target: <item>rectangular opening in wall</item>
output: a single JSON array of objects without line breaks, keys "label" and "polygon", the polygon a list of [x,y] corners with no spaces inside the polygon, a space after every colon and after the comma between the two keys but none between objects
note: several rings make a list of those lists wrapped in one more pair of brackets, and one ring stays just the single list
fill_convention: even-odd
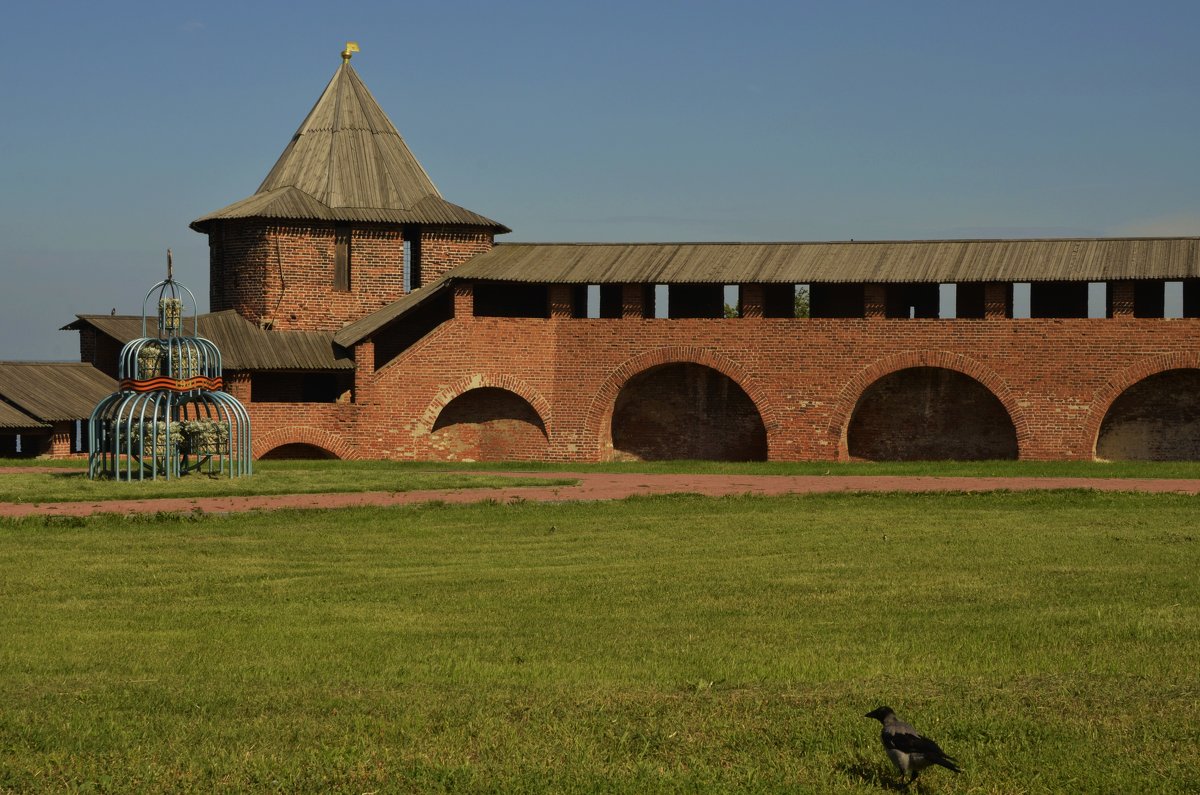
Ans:
[{"label": "rectangular opening in wall", "polygon": [[652,317],[657,318],[669,318],[670,291],[668,285],[657,284],[653,286],[653,299],[649,306],[653,307]]},{"label": "rectangular opening in wall", "polygon": [[1107,283],[1103,282],[1088,282],[1088,317],[1093,319],[1106,318],[1108,315]]},{"label": "rectangular opening in wall", "polygon": [[623,311],[623,286],[619,284],[607,284],[598,286],[598,304],[599,318],[621,318]]},{"label": "rectangular opening in wall", "polygon": [[819,283],[810,285],[810,317],[815,318],[863,318],[865,314],[865,304],[864,285],[860,283],[854,284],[823,284]]},{"label": "rectangular opening in wall", "polygon": [[736,318],[742,316],[740,304],[740,285],[723,285],[723,310],[722,315],[726,318]]},{"label": "rectangular opening in wall", "polygon": [[792,318],[796,316],[796,286],[791,284],[762,284],[761,288],[762,292],[762,316],[766,318]]},{"label": "rectangular opening in wall", "polygon": [[349,225],[340,224],[335,227],[334,238],[334,258],[333,291],[346,292],[350,291],[351,279],[351,256],[350,229]]},{"label": "rectangular opening in wall", "polygon": [[597,316],[592,313],[592,289],[596,285],[589,285],[581,284],[571,286],[571,318],[581,319]]},{"label": "rectangular opening in wall", "polygon": [[1181,292],[1182,314],[1183,318],[1195,318],[1200,317],[1200,279],[1188,279],[1181,282]]},{"label": "rectangular opening in wall", "polygon": [[420,227],[414,226],[404,226],[402,230],[404,245],[403,253],[404,265],[404,289],[406,293],[418,289],[422,286],[422,265],[421,260],[422,250],[420,234]]},{"label": "rectangular opening in wall", "polygon": [[480,317],[509,317],[548,318],[548,290],[547,285],[505,282],[491,282],[479,281],[474,283],[474,315]]},{"label": "rectangular opening in wall", "polygon": [[1141,318],[1162,318],[1165,314],[1165,282],[1158,280],[1147,280],[1134,282],[1134,317]]},{"label": "rectangular opening in wall", "polygon": [[403,273],[402,278],[403,284],[402,288],[404,293],[408,293],[412,291],[413,287],[413,283],[411,271],[412,253],[412,242],[406,238],[403,242],[402,254],[403,260]]},{"label": "rectangular opening in wall", "polygon": [[954,317],[962,319],[981,319],[985,317],[985,287],[983,283],[977,282],[956,284],[954,308]]},{"label": "rectangular opening in wall", "polygon": [[347,394],[353,384],[353,375],[347,372],[255,372],[251,374],[251,387],[252,403],[334,403]]},{"label": "rectangular opening in wall", "polygon": [[945,319],[953,319],[957,317],[957,285],[950,283],[938,284],[938,298],[939,302],[938,311],[938,317]]},{"label": "rectangular opening in wall", "polygon": [[795,284],[793,288],[791,296],[792,300],[792,304],[790,316],[797,318],[807,318],[811,317],[811,292],[810,285],[806,284]]},{"label": "rectangular opening in wall", "polygon": [[890,284],[885,287],[886,301],[885,316],[889,318],[938,318],[939,284]]},{"label": "rectangular opening in wall", "polygon": [[1181,281],[1167,281],[1165,284],[1164,307],[1164,318],[1177,319],[1184,317],[1183,305],[1184,293],[1183,288],[1185,284]]},{"label": "rectangular opening in wall", "polygon": [[1032,283],[1030,290],[1030,318],[1086,318],[1088,311],[1088,287],[1086,282],[1062,281]]},{"label": "rectangular opening in wall", "polygon": [[1031,283],[1013,283],[1011,291],[1011,317],[1015,319],[1027,319],[1031,317],[1031,299],[1032,287]]},{"label": "rectangular opening in wall", "polygon": [[669,288],[669,317],[674,319],[695,318],[721,318],[724,313],[724,286],[719,284],[671,284]]}]

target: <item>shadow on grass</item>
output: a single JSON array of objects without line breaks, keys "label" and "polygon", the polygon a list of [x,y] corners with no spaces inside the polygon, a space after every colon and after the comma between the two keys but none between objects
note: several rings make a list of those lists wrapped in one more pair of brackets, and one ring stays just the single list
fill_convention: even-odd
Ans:
[{"label": "shadow on grass", "polygon": [[891,766],[870,761],[860,756],[849,762],[838,765],[838,769],[853,781],[877,787],[886,791],[901,792],[911,792],[909,788],[902,784],[898,776]]},{"label": "shadow on grass", "polygon": [[69,471],[49,473],[52,479],[77,479],[86,477],[87,473],[88,472],[80,470],[81,471]]}]

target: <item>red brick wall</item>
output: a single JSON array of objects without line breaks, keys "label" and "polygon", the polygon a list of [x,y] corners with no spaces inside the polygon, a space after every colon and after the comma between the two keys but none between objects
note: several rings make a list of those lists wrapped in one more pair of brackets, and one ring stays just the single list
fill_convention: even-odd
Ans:
[{"label": "red brick wall", "polygon": [[115,340],[107,335],[98,333],[96,329],[88,325],[80,329],[80,361],[91,364],[114,379],[118,377],[119,355],[123,346]]},{"label": "red brick wall", "polygon": [[[340,459],[360,458],[360,453],[350,441],[355,435],[355,414],[353,404],[297,403],[251,403],[245,404],[251,419],[253,453],[257,459],[272,450],[288,445],[308,445],[319,448]],[[369,446],[373,441],[369,436],[359,439],[360,446]]]},{"label": "red brick wall", "polygon": [[961,372],[988,388],[1012,418],[1022,458],[1091,458],[1103,414],[1120,392],[1141,378],[1171,367],[1200,367],[1195,341],[1200,337],[1200,320],[843,320],[739,319],[729,320],[456,318],[442,325],[376,373],[372,381],[359,390],[354,445],[363,457],[416,458],[428,455],[427,441],[441,408],[467,389],[485,385],[510,389],[539,410],[549,436],[548,460],[591,460],[612,456],[611,417],[623,384],[655,365],[686,361],[707,366],[732,378],[757,406],[765,427],[770,458],[783,460],[848,458],[846,434],[855,405],[868,387],[887,374],[910,367],[937,367]]},{"label": "red brick wall", "polygon": [[403,296],[403,239],[399,229],[374,226],[352,226],[350,242],[350,291],[334,290],[334,224],[265,225],[253,222],[225,222],[224,228],[212,234],[210,252],[210,305],[213,312],[232,308],[253,321],[270,321],[277,330],[335,330]]},{"label": "red brick wall", "polygon": [[[257,221],[229,221],[212,230],[210,237],[210,306],[213,311],[233,309],[255,322],[268,321],[279,330],[336,330],[404,296],[404,239],[401,226],[351,225],[350,252],[350,291],[334,290],[335,225],[318,223],[268,224]],[[492,233],[468,227],[428,227],[420,230],[421,278],[424,284],[492,247]]]},{"label": "red brick wall", "polygon": [[493,248],[493,237],[491,232],[469,227],[424,227],[421,232],[420,240],[421,256],[421,286],[430,283],[451,269],[480,254],[485,253]]},{"label": "red brick wall", "polygon": [[[476,318],[460,314],[438,327],[372,374],[360,374],[353,404],[251,404],[257,452],[265,452],[264,444],[313,443],[305,434],[328,433],[324,447],[367,458],[421,459],[435,457],[433,430],[443,410],[459,395],[483,387],[509,390],[535,409],[546,430],[545,460],[599,460],[614,456],[611,422],[622,388],[637,375],[658,365],[683,362],[703,365],[732,379],[746,394],[761,416],[769,458],[780,460],[832,460],[848,458],[847,432],[860,397],[879,379],[906,368],[929,367],[961,372],[986,388],[1011,418],[1022,459],[1091,459],[1108,406],[1124,391],[1145,377],[1170,369],[1200,368],[1200,319],[938,320],[832,319],[572,319]],[[914,406],[875,419],[892,418],[900,435]],[[524,458],[522,443],[514,442],[513,455]],[[919,389],[907,399],[923,400]],[[500,449],[494,434],[489,449]]]}]

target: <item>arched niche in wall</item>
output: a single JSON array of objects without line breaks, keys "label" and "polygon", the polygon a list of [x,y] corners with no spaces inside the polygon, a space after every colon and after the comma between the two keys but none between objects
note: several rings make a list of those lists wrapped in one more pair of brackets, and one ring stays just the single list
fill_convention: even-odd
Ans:
[{"label": "arched niche in wall", "polygon": [[1096,443],[1096,457],[1108,460],[1200,460],[1200,369],[1170,369],[1144,378],[1126,389],[1112,402],[1101,424]]},{"label": "arched niche in wall", "polygon": [[983,460],[1014,459],[1018,457],[1017,433],[1011,417],[999,399],[979,381],[957,371],[939,367],[910,367],[893,372],[878,379],[865,389],[857,401],[847,429],[847,447],[850,457],[868,460]]},{"label": "arched niche in wall", "polygon": [[710,367],[688,362],[657,365],[630,378],[619,391],[612,415],[611,432],[614,458],[629,460],[667,460],[680,459],[741,461],[766,460],[768,447],[764,422],[751,398],[734,380]]},{"label": "arched niche in wall", "polygon": [[331,451],[314,444],[295,442],[280,445],[269,450],[258,458],[260,460],[335,460],[340,457]]},{"label": "arched niche in wall", "polygon": [[546,456],[548,437],[544,421],[530,402],[514,392],[498,387],[485,386],[468,390],[447,403],[438,414],[428,439],[430,457],[436,460],[469,461],[539,460]]}]

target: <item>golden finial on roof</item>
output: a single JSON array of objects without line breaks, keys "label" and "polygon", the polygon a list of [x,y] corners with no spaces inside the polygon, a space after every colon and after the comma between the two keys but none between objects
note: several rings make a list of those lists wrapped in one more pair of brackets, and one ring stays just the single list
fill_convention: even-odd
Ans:
[{"label": "golden finial on roof", "polygon": [[359,45],[355,42],[346,42],[345,50],[341,54],[343,61],[349,61],[354,53],[360,52]]},{"label": "golden finial on roof", "polygon": [[171,248],[167,248],[167,278],[168,282],[173,280],[173,260]]}]

